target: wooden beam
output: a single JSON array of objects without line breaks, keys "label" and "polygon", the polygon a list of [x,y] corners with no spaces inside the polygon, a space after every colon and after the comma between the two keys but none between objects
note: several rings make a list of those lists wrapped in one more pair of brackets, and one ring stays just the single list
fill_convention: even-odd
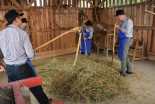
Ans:
[{"label": "wooden beam", "polygon": [[17,8],[21,8],[21,5],[15,0],[10,0]]},{"label": "wooden beam", "polygon": [[109,7],[111,7],[111,0],[109,0]]},{"label": "wooden beam", "polygon": [[89,0],[87,0],[92,7],[94,8],[95,7],[93,3]]},{"label": "wooden beam", "polygon": [[103,0],[98,6],[98,8],[101,8],[104,3],[106,0]]},{"label": "wooden beam", "polygon": [[50,0],[50,7],[52,7],[52,0]]},{"label": "wooden beam", "polygon": [[115,0],[113,0],[113,8],[115,5]]},{"label": "wooden beam", "polygon": [[[40,0],[40,7],[44,6],[42,4],[42,0]],[[50,0],[50,1],[51,1],[52,0]]]},{"label": "wooden beam", "polygon": [[1,7],[5,6],[4,5],[4,0],[1,0]]},{"label": "wooden beam", "polygon": [[31,7],[31,6],[36,0],[32,0],[29,4],[24,7],[29,8]]},{"label": "wooden beam", "polygon": [[46,58],[57,56],[68,54],[77,52],[76,51],[76,47],[72,47],[74,48],[70,48],[58,50],[45,52],[39,53],[37,53],[37,57],[33,60],[31,61],[33,61]]}]

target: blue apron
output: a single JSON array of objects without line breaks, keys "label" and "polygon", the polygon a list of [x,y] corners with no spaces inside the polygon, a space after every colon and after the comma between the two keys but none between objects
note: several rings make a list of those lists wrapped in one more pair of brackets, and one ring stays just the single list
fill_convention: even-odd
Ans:
[{"label": "blue apron", "polygon": [[84,41],[84,37],[87,38],[90,36],[90,33],[85,30],[83,30],[83,33],[81,39],[81,52],[85,52],[85,41],[86,43],[87,54],[90,54],[91,52],[91,47],[92,39],[89,39]]},{"label": "blue apron", "polygon": [[118,36],[119,41],[120,39],[118,50],[118,56],[121,61],[122,59],[122,57],[124,48],[127,38],[124,33],[120,30],[119,29]]}]

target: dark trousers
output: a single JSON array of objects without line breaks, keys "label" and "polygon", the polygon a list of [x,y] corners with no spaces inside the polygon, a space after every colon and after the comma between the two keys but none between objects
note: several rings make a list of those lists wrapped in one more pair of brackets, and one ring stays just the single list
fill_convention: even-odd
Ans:
[{"label": "dark trousers", "polygon": [[[32,77],[35,77],[35,75],[31,67],[26,63],[26,64],[21,65],[17,66],[11,65],[6,65],[6,71],[8,78],[8,82],[12,82],[18,80],[24,79]],[[48,103],[48,99],[45,93],[44,92],[42,87],[41,86],[37,86],[35,87],[29,88],[30,90],[36,98],[40,104],[46,104]]]},{"label": "dark trousers", "polygon": [[125,71],[127,67],[127,71],[129,72],[132,72],[132,67],[129,59],[127,55],[128,55],[129,48],[132,44],[133,43],[133,39],[127,39],[124,47],[122,59],[121,64],[121,72],[122,74],[126,74],[126,71]]}]

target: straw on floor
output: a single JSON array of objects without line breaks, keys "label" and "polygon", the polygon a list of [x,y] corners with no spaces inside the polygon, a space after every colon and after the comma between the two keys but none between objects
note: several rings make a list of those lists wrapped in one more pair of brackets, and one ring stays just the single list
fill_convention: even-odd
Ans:
[{"label": "straw on floor", "polygon": [[55,95],[63,98],[67,100],[77,101],[84,100],[87,104],[93,101],[95,102],[99,102],[110,99],[115,96],[122,93],[126,93],[128,89],[127,90],[126,84],[120,76],[119,73],[119,65],[116,63],[111,64],[111,60],[108,59],[103,57],[98,57],[95,55],[93,55],[89,57],[79,55],[76,65],[73,68],[73,64],[74,56],[70,57],[70,56],[54,58],[48,63],[47,64],[37,68],[37,71],[39,75],[43,77],[44,86],[46,87],[49,92],[49,93],[53,93]]}]

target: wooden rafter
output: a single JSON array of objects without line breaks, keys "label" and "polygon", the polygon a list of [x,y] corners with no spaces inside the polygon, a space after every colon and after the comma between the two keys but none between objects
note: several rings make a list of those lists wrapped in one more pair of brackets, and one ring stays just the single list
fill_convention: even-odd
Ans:
[{"label": "wooden rafter", "polygon": [[106,0],[103,0],[98,6],[98,8],[102,7],[102,6]]},{"label": "wooden rafter", "polygon": [[95,7],[93,3],[92,4],[91,0],[87,0],[92,7]]},{"label": "wooden rafter", "polygon": [[32,0],[29,4],[24,7],[29,8],[31,7],[31,6],[36,0]]},{"label": "wooden rafter", "polygon": [[1,0],[1,7],[5,6],[4,5],[4,0]]},{"label": "wooden rafter", "polygon": [[14,4],[17,8],[21,8],[21,5],[15,0],[10,0],[10,2]]}]

